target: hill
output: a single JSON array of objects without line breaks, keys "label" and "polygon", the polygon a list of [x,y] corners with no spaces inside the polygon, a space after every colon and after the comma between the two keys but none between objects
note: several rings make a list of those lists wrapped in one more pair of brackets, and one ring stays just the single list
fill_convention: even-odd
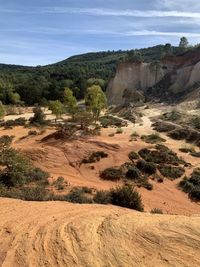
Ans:
[{"label": "hill", "polygon": [[[28,105],[32,105],[35,103],[42,103],[46,100],[62,99],[64,87],[68,86],[72,88],[77,98],[80,99],[84,96],[87,86],[88,86],[87,81],[90,78],[104,79],[103,89],[106,89],[108,82],[115,74],[118,63],[128,60],[131,54],[136,53],[140,53],[144,61],[150,62],[153,60],[157,60],[161,58],[165,49],[164,45],[158,45],[158,46],[135,50],[127,51],[113,51],[90,53],[74,56],[60,62],[51,65],[43,66],[31,67],[12,65],[0,64],[0,92],[3,91],[0,95],[0,100],[7,104],[9,101],[7,95],[11,89],[20,94],[22,100]],[[171,47],[171,53],[175,56],[179,50],[177,47]]]}]

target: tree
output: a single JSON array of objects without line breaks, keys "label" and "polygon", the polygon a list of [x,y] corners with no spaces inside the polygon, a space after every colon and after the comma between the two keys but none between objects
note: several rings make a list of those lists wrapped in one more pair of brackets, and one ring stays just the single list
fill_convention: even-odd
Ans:
[{"label": "tree", "polygon": [[1,101],[0,102],[0,119],[4,117],[5,113],[5,110],[3,105]]},{"label": "tree", "polygon": [[19,94],[15,92],[11,92],[9,95],[9,100],[12,104],[16,105],[21,103],[21,99]]},{"label": "tree", "polygon": [[40,108],[42,107],[36,106],[33,110],[34,116],[29,119],[30,123],[35,124],[44,125],[45,123],[45,115],[42,109]]},{"label": "tree", "polygon": [[77,110],[77,101],[74,95],[73,94],[72,90],[68,88],[65,88],[64,95],[64,105],[66,106],[68,114],[69,113],[73,118]]},{"label": "tree", "polygon": [[106,108],[107,104],[107,100],[105,95],[100,86],[96,85],[93,85],[87,89],[86,98],[85,96],[85,101],[88,111],[91,111],[93,115],[93,117],[95,121],[95,123],[98,119],[102,110]]},{"label": "tree", "polygon": [[130,51],[129,50],[127,54],[128,58],[128,61],[134,62],[138,62],[139,63],[143,61],[143,59],[142,55],[139,51],[131,50]]},{"label": "tree", "polygon": [[173,55],[172,54],[173,50],[172,52],[172,47],[170,43],[166,43],[163,49],[162,57]]},{"label": "tree", "polygon": [[180,48],[183,50],[186,50],[188,47],[189,42],[188,41],[186,37],[182,37],[180,40],[179,47]]},{"label": "tree", "polygon": [[64,112],[64,108],[62,103],[58,100],[54,100],[56,101],[50,101],[49,104],[49,108],[52,112],[52,114],[54,114],[56,116],[55,121],[55,123],[57,119],[61,117],[61,116]]},{"label": "tree", "polygon": [[74,118],[75,122],[79,123],[81,127],[81,130],[87,130],[89,127],[93,122],[93,118],[91,113],[83,110],[79,110],[75,115]]}]

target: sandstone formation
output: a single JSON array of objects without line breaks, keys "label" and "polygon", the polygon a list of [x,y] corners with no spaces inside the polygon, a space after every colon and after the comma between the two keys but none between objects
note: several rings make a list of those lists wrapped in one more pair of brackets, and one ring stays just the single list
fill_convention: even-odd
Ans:
[{"label": "sandstone formation", "polygon": [[[120,63],[118,66],[116,74],[114,78],[110,82],[107,89],[107,95],[109,104],[116,104],[114,105],[124,104],[124,100],[123,95],[125,90],[140,90],[149,96],[170,102],[176,100],[193,93],[195,91],[192,98],[195,98],[200,95],[200,48],[196,49],[177,56],[169,57],[164,58],[161,62],[155,62],[147,63],[143,62],[139,63],[134,62]],[[130,98],[130,102],[134,101]]]},{"label": "sandstone formation", "polygon": [[45,266],[52,267],[58,266],[97,267],[103,266],[112,267],[157,266],[155,267],[180,266],[186,267],[191,266],[195,267],[200,266],[200,255],[199,251],[200,243],[200,217],[190,217],[174,215],[155,215],[147,213],[141,213],[130,210],[112,206],[71,204],[64,202],[25,202],[18,200],[4,199],[0,199],[0,212],[1,216],[0,225],[0,266],[7,267]]}]

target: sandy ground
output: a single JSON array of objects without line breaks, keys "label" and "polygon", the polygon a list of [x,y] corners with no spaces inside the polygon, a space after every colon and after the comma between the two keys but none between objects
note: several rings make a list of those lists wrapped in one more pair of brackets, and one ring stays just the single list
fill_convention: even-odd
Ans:
[{"label": "sandy ground", "polygon": [[86,205],[70,204],[63,202],[42,202],[44,203],[25,202],[17,200],[0,199],[0,266],[5,267],[41,267],[45,266],[52,267],[58,266],[62,267],[66,266],[91,267],[141,267],[145,266],[152,267],[168,267],[172,266],[183,267],[196,267],[200,266],[200,217],[191,217],[168,215],[154,215],[146,213],[140,213],[130,210],[111,206],[95,205]]},{"label": "sandy ground", "polygon": [[[142,148],[151,146],[138,139],[137,141],[130,141],[130,135],[136,130],[140,135],[152,133],[150,117],[160,114],[165,107],[151,109],[144,110],[145,114],[142,119],[144,123],[134,125],[131,123],[125,128],[123,134],[116,135],[112,137],[107,136],[111,133],[115,133],[117,129],[102,129],[101,136],[93,137],[83,140],[70,142],[66,142],[55,140],[51,140],[46,143],[39,141],[45,136],[55,130],[49,129],[41,135],[34,137],[21,138],[27,135],[29,130],[22,127],[16,127],[11,130],[1,130],[0,135],[6,134],[15,136],[14,147],[21,150],[33,161],[34,165],[39,167],[51,174],[52,180],[62,175],[71,186],[86,186],[100,190],[107,190],[119,184],[115,182],[104,181],[99,178],[99,173],[107,167],[115,166],[119,166],[128,160],[128,153],[133,150],[137,152]],[[177,188],[177,184],[180,180],[170,181],[165,179],[164,183],[151,182],[155,188],[151,191],[142,188],[138,189],[142,195],[145,210],[149,211],[154,208],[161,208],[165,213],[189,215],[194,214],[200,214],[200,204],[191,201],[188,196]],[[185,159],[186,161],[191,163],[193,168],[186,170],[189,175],[194,167],[200,167],[199,159],[183,153],[179,152],[179,148],[187,144],[183,141],[176,141],[162,135],[167,140],[166,145]],[[84,164],[80,165],[81,160],[94,151],[102,150],[108,153],[109,157],[102,160],[94,164]]]}]

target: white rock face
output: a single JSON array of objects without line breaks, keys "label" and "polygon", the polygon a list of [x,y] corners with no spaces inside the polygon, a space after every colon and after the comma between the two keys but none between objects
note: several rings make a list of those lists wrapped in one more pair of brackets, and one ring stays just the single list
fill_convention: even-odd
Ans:
[{"label": "white rock face", "polygon": [[117,72],[113,80],[111,80],[108,86],[107,92],[107,96],[109,101],[109,104],[122,104],[123,100],[122,96],[125,89],[132,89],[145,91],[148,87],[150,87],[154,85],[162,79],[164,75],[164,72],[162,68],[156,69],[155,67],[151,67],[150,63],[121,63],[118,67]]},{"label": "white rock face", "polygon": [[183,92],[187,92],[191,87],[200,82],[200,61],[194,62],[188,60],[184,62],[182,58],[178,58],[178,60],[170,61],[161,64],[159,68],[154,67],[149,63],[120,63],[117,69],[116,75],[110,82],[107,89],[107,95],[109,104],[113,104],[117,105],[122,104],[124,100],[122,96],[125,89],[130,89],[141,90],[144,92],[148,88],[153,86],[162,80],[167,73],[169,77],[168,79],[170,87],[163,89],[174,95]]}]

